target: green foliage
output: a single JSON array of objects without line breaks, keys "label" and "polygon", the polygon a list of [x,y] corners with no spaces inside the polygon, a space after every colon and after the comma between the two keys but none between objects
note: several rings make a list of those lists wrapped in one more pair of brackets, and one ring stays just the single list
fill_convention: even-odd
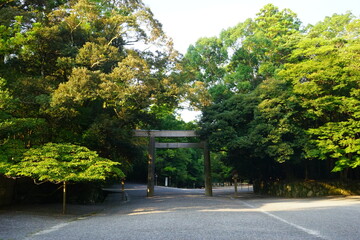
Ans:
[{"label": "green foliage", "polygon": [[24,152],[26,151],[24,144],[21,140],[17,140],[9,139],[4,141],[1,145],[0,150],[0,174],[4,174],[15,164],[20,161]]},{"label": "green foliage", "polygon": [[166,176],[171,178],[171,185],[179,187],[193,187],[193,183],[197,186],[201,186],[203,182],[203,161],[201,157],[202,153],[197,149],[171,149],[165,150],[159,149],[157,151],[156,166],[157,170],[156,173],[158,176],[158,180],[162,182]]},{"label": "green foliage", "polygon": [[[359,83],[359,41],[357,35],[359,31],[359,21],[350,13],[328,17],[314,26],[308,26],[304,32],[300,30],[300,22],[294,13],[287,9],[281,10],[270,4],[260,10],[255,19],[250,19],[222,32],[217,44],[227,51],[227,58],[207,65],[221,67],[224,71],[221,77],[210,85],[203,84],[201,96],[207,96],[208,102],[200,107],[204,113],[200,122],[202,137],[209,138],[211,150],[224,152],[222,160],[235,167],[240,174],[252,178],[305,178],[332,177],[328,171],[341,171],[346,175],[348,167],[358,169],[359,149]],[[215,68],[200,69],[193,79],[203,81],[198,75]],[[185,55],[192,61],[194,55]],[[319,160],[328,162],[323,164]]]},{"label": "green foliage", "polygon": [[323,21],[319,23],[314,26],[308,26],[309,30],[308,36],[312,38],[316,38],[316,37],[328,39],[332,39],[346,36],[348,31],[347,30],[348,27],[350,22],[355,18],[354,15],[349,12],[345,14],[334,14],[331,16],[325,17],[324,21]]},{"label": "green foliage", "polygon": [[122,0],[108,1],[86,0],[75,1],[63,0],[51,0],[49,1],[7,1],[0,4],[0,145],[1,156],[2,172],[20,159],[10,151],[10,146],[18,147],[19,154],[33,146],[41,146],[48,142],[71,143],[85,146],[97,151],[103,156],[121,163],[126,173],[137,170],[132,167],[134,162],[141,162],[144,158],[143,151],[133,144],[131,137],[131,128],[146,128],[156,120],[157,116],[152,110],[159,106],[171,112],[175,109],[181,96],[184,92],[181,79],[173,73],[177,70],[178,53],[173,49],[171,40],[162,32],[161,25],[141,0]]},{"label": "green foliage", "polygon": [[24,118],[25,119],[19,118],[10,118],[0,122],[0,134],[3,138],[8,137],[15,137],[21,135],[21,137],[25,138],[26,136],[24,135],[31,135],[32,130],[33,131],[37,131],[46,124],[44,119]]},{"label": "green foliage", "polygon": [[200,108],[205,107],[222,99],[230,97],[234,93],[248,93],[253,90],[263,81],[274,76],[277,70],[283,66],[298,40],[300,32],[299,29],[301,23],[295,14],[287,8],[281,11],[276,7],[269,3],[257,14],[257,18],[253,20],[249,19],[242,23],[221,32],[220,37],[206,38],[199,39],[194,46],[190,46],[185,56],[183,64],[185,73],[183,77],[189,80],[190,93],[195,92],[196,96],[190,95],[191,99],[196,107]]},{"label": "green foliage", "polygon": [[332,159],[336,159],[335,166],[332,171],[336,172],[341,171],[348,168],[357,168],[360,164],[360,121],[350,120],[346,122],[330,122],[318,128],[314,129],[309,129],[310,134],[314,135],[315,139],[314,141],[316,148],[308,151],[310,157],[314,158],[315,157],[325,160],[330,158]]},{"label": "green foliage", "polygon": [[[208,139],[215,158],[214,163],[219,173],[215,178],[226,179],[234,167],[243,178],[332,177],[321,172],[340,171],[344,173],[349,168],[359,169],[359,148],[360,88],[359,84],[360,20],[350,13],[333,15],[314,25],[309,25],[303,30],[296,14],[288,9],[281,10],[271,4],[264,6],[254,19],[249,19],[221,32],[219,37],[202,38],[189,47],[187,54],[181,59],[161,29],[161,25],[141,0],[100,1],[96,0],[52,0],[48,1],[5,1],[0,4],[0,172],[18,174],[51,181],[80,181],[93,178],[99,179],[115,169],[114,165],[88,149],[96,150],[102,156],[120,163],[127,174],[141,172],[145,154],[138,141],[131,138],[131,129],[198,129],[194,123],[185,124],[172,113],[184,96],[191,102],[193,107],[202,110],[203,114],[200,124],[202,137]],[[186,186],[201,182],[201,150],[162,150],[158,152],[159,176],[172,176],[174,183]],[[103,164],[104,169],[81,164],[86,162]],[[133,44],[147,47],[134,50]],[[59,166],[58,170],[50,171],[52,165]],[[70,143],[66,144],[44,144],[49,142]],[[77,169],[72,175],[71,165]],[[123,176],[116,169],[114,175]]]},{"label": "green foliage", "polygon": [[[358,39],[352,39],[352,32],[347,32],[348,26],[353,18],[351,14],[337,15],[326,18],[324,22],[320,23],[310,30],[308,36],[298,43],[298,47],[293,53],[292,57],[296,62],[288,65],[278,74],[283,78],[293,82],[293,96],[298,99],[302,109],[302,114],[303,121],[302,128],[308,131],[313,140],[306,146],[307,157],[311,159],[316,158],[326,160],[331,159],[336,161],[332,171],[340,171],[345,170],[349,167],[356,168],[358,164],[359,144],[358,145],[359,131],[358,125],[360,108],[360,99],[358,94],[359,84],[358,60],[360,47]],[[327,31],[318,36],[314,34],[317,30],[326,27]],[[337,24],[342,21],[342,25]]]},{"label": "green foliage", "polygon": [[222,65],[226,60],[228,58],[226,49],[220,39],[215,37],[211,38],[202,38],[197,41],[195,45],[190,46],[185,56],[183,64],[185,74],[184,78],[188,79],[190,86],[189,97],[195,107],[201,108],[203,106],[209,105],[211,100],[211,95],[207,94],[206,90],[214,88],[215,86],[223,84],[223,79],[225,71]]},{"label": "green foliage", "polygon": [[11,176],[26,176],[41,181],[48,181],[56,183],[73,181],[73,182],[105,180],[109,177],[124,177],[124,175],[120,169],[114,166],[119,165],[119,164],[104,158],[99,157],[97,153],[88,149],[85,147],[69,144],[60,144],[48,143],[38,148],[31,148],[25,152],[20,162],[10,167],[8,171],[4,174]]},{"label": "green foliage", "polygon": [[[212,179],[214,183],[219,183],[227,181],[232,181],[232,174],[233,168],[226,165],[223,160],[225,154],[223,153],[225,152],[221,152],[219,153],[213,153],[212,152],[211,157]],[[241,175],[240,178],[242,177]]]},{"label": "green foliage", "polygon": [[[8,89],[6,88],[6,84],[5,79],[1,78],[0,79],[0,110],[3,111],[6,109],[8,109],[12,99],[11,95]],[[0,117],[2,117],[1,115]]]},{"label": "green foliage", "polygon": [[18,50],[25,40],[24,36],[21,32],[21,26],[23,18],[22,16],[16,16],[14,17],[14,21],[10,26],[2,25],[0,23],[0,56],[2,55],[3,56],[7,54],[13,53],[14,50]]}]

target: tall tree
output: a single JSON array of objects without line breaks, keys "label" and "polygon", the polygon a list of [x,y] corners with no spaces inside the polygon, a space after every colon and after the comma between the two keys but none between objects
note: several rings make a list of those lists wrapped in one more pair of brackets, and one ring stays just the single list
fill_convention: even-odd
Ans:
[{"label": "tall tree", "polygon": [[[211,103],[202,108],[203,114],[201,121],[202,134],[210,139],[211,146],[214,150],[226,152],[223,159],[237,168],[240,174],[244,173],[259,178],[311,178],[330,177],[329,170],[340,171],[345,176],[349,168],[356,168],[359,164],[359,118],[359,110],[358,41],[359,21],[349,13],[341,15],[336,14],[313,26],[308,26],[304,31],[300,31],[300,22],[294,13],[286,9],[281,11],[272,5],[266,5],[254,20],[250,19],[221,33],[223,46],[228,46],[230,58],[221,65],[226,70],[222,83],[212,89],[224,89],[220,98],[212,98]],[[319,163],[319,159],[326,159],[326,164]],[[209,95],[214,96],[212,92],[208,89]],[[248,168],[254,170],[249,174]]]},{"label": "tall tree", "polygon": [[[343,171],[344,178],[349,167],[356,168],[359,164],[359,121],[360,104],[359,91],[359,77],[358,64],[360,44],[358,38],[354,38],[353,26],[357,22],[351,14],[335,15],[328,17],[324,21],[311,28],[308,35],[298,44],[298,48],[293,53],[292,58],[297,62],[287,65],[280,75],[285,79],[292,80],[294,96],[301,101],[302,112],[301,116],[303,120],[302,127],[312,136],[314,145],[309,144],[307,151],[309,159],[318,158],[330,161],[335,160],[333,171]],[[319,29],[327,29],[320,33]]]},{"label": "tall tree", "polygon": [[[202,108],[203,112],[201,123],[203,134],[210,138],[211,147],[215,150],[228,152],[222,158],[237,168],[241,176],[249,178],[268,178],[275,175],[284,175],[279,168],[280,164],[294,158],[295,147],[293,142],[299,132],[291,122],[292,114],[292,104],[287,102],[291,93],[288,83],[274,80],[277,71],[283,67],[289,60],[290,55],[300,38],[300,22],[295,13],[287,9],[281,10],[271,4],[263,7],[254,19],[249,19],[238,25],[222,32],[218,41],[226,53],[227,58],[217,63],[218,67],[224,69],[222,79],[207,90],[212,100],[210,105]],[[251,175],[246,168],[254,169]]]},{"label": "tall tree", "polygon": [[[140,0],[125,0],[105,1],[89,0],[71,1],[67,0],[39,1],[5,1],[0,7],[1,14],[0,21],[0,76],[6,80],[5,86],[14,98],[12,111],[8,111],[8,122],[26,118],[44,123],[42,128],[31,128],[32,144],[24,144],[25,148],[50,142],[65,142],[86,145],[96,150],[103,156],[118,161],[130,163],[135,148],[131,147],[130,130],[136,127],[147,127],[155,117],[150,108],[156,104],[171,109],[176,107],[181,91],[181,81],[171,73],[177,68],[177,52],[173,49],[171,40],[166,37],[161,28],[161,24],[155,19],[150,9]],[[93,137],[98,133],[105,135],[99,138]],[[34,141],[35,133],[42,136]],[[8,138],[9,132],[4,134],[4,139]],[[23,141],[18,133],[17,140]],[[9,128],[2,127],[4,131]]]}]

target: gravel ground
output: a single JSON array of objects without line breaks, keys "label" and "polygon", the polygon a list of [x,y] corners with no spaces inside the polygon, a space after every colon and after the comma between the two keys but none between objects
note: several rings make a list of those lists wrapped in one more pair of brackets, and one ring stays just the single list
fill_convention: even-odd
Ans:
[{"label": "gravel ground", "polygon": [[54,226],[64,226],[73,222],[91,217],[96,215],[115,204],[122,204],[126,200],[123,193],[117,193],[116,188],[113,188],[104,203],[91,205],[67,204],[67,208],[66,215],[62,214],[62,204],[58,203],[52,204],[30,204],[28,205],[24,204],[20,205],[2,206],[0,209],[0,240],[21,239],[26,239],[27,237],[42,231],[45,229],[50,229]]},{"label": "gravel ground", "polygon": [[302,199],[270,198],[257,196],[243,188],[236,197],[233,193],[233,188],[214,188],[214,197],[205,197],[203,189],[180,189],[160,187],[155,187],[155,197],[146,198],[146,186],[128,184],[126,190],[129,199],[125,202],[120,194],[111,194],[103,204],[86,206],[69,205],[69,214],[61,216],[61,205],[44,205],[2,210],[0,214],[0,239],[31,240],[88,240],[111,239],[118,240],[145,239],[149,240],[174,239],[218,239],[289,240],[336,240],[340,239],[353,240],[358,240],[360,235],[358,224],[360,219],[360,197],[337,197]]}]

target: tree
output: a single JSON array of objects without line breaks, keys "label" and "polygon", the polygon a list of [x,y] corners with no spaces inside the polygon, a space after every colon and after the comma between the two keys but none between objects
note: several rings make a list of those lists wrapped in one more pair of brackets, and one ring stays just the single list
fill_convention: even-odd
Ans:
[{"label": "tree", "polygon": [[188,50],[183,61],[183,67],[184,79],[187,79],[190,89],[188,98],[191,100],[194,106],[201,109],[202,107],[207,106],[213,101],[215,93],[213,95],[209,92],[217,92],[216,89],[224,84],[224,78],[225,70],[223,66],[228,57],[227,51],[220,39],[215,37],[210,38],[202,38],[197,41],[195,45],[191,45]]},{"label": "tree", "polygon": [[99,157],[95,151],[91,151],[85,147],[69,144],[60,144],[48,143],[40,147],[27,150],[20,161],[9,168],[5,175],[9,176],[20,177],[18,176],[30,177],[37,181],[45,182],[46,181],[52,182],[57,184],[62,183],[63,185],[63,214],[66,210],[66,187],[67,183],[72,182],[97,181],[103,181],[110,177],[120,178],[125,176],[120,169],[116,167],[119,163],[113,162],[108,159]]},{"label": "tree", "polygon": [[211,98],[211,103],[202,108],[203,114],[200,124],[203,136],[209,138],[210,146],[213,151],[225,151],[222,157],[225,162],[235,167],[242,177],[249,178],[260,178],[267,179],[278,175],[283,175],[281,164],[285,162],[294,161],[297,150],[294,142],[299,131],[292,122],[293,102],[287,103],[291,94],[291,87],[285,82],[275,80],[276,72],[280,69],[289,61],[289,57],[299,38],[300,22],[295,13],[287,9],[281,10],[270,4],[263,7],[254,20],[250,19],[224,31],[220,35],[219,44],[227,53],[228,58],[220,62],[213,62],[224,70],[221,80],[207,89]]},{"label": "tree", "polygon": [[277,69],[281,68],[282,65],[287,62],[288,57],[298,40],[300,25],[301,23],[296,14],[288,9],[280,10],[272,4],[268,4],[262,8],[255,19],[248,19],[244,22],[221,32],[220,37],[225,46],[229,49],[229,62],[226,67],[227,71],[225,78],[227,83],[232,90],[241,93],[246,93],[254,89],[263,81],[274,76]]},{"label": "tree", "polygon": [[264,80],[275,76],[275,72],[279,69],[286,63],[289,56],[299,38],[300,28],[300,22],[295,13],[287,9],[281,11],[272,4],[268,4],[258,13],[256,19],[249,19],[244,22],[226,30],[222,31],[219,37],[207,38],[202,38],[197,41],[195,45],[191,45],[183,60],[183,73],[185,79],[189,79],[190,99],[197,108],[205,108],[211,104],[229,98],[234,94],[248,93],[253,90]]},{"label": "tree", "polygon": [[[18,146],[19,153],[35,145],[42,145],[48,142],[66,142],[86,146],[97,151],[103,156],[123,163],[123,167],[130,172],[132,162],[141,155],[133,145],[130,138],[132,129],[148,127],[156,117],[151,108],[157,105],[171,110],[176,107],[183,91],[181,79],[174,77],[173,71],[177,71],[178,54],[173,48],[171,40],[167,38],[161,28],[161,24],[155,19],[150,9],[140,0],[122,0],[108,1],[86,0],[76,1],[62,0],[40,1],[17,1],[6,1],[0,5],[0,77],[7,80],[1,83],[2,90],[7,89],[1,97],[7,95],[11,96],[11,108],[1,112],[1,141],[6,140],[8,145],[1,145],[0,150],[4,151],[3,160],[8,164],[13,162],[8,146]],[[38,120],[42,125],[30,125]],[[25,119],[29,119],[29,124],[25,124]]]},{"label": "tree", "polygon": [[46,132],[47,125],[44,119],[27,117],[23,118],[19,117],[14,117],[13,115],[16,110],[17,100],[13,98],[10,90],[6,86],[6,81],[0,77],[0,173],[2,174],[6,172],[8,168],[17,162],[21,158],[24,151],[34,145],[42,143],[42,140]]},{"label": "tree", "polygon": [[[311,28],[307,37],[300,41],[297,48],[291,55],[295,62],[287,65],[278,75],[292,82],[294,95],[301,104],[301,127],[307,131],[312,140],[305,148],[309,159],[317,158],[329,161],[336,160],[332,171],[343,171],[343,178],[347,175],[348,167],[356,168],[358,164],[359,144],[359,130],[358,125],[360,108],[358,63],[360,46],[358,38],[353,38],[356,21],[352,20],[352,15],[348,13],[343,15],[335,15],[326,18],[324,22],[318,24]],[[328,29],[324,32],[319,32],[324,28]],[[342,25],[338,25],[340,21]]]},{"label": "tree", "polygon": [[[225,152],[223,160],[235,167],[241,175],[243,170],[250,176],[248,169],[252,169],[250,177],[262,178],[266,180],[280,178],[311,178],[330,177],[330,171],[342,171],[342,175],[346,175],[349,168],[358,168],[359,140],[359,73],[359,41],[357,35],[359,31],[359,21],[350,13],[339,15],[335,14],[314,26],[310,26],[304,31],[300,31],[300,22],[294,13],[286,9],[281,11],[272,5],[266,5],[254,20],[250,19],[221,33],[222,44],[230,49],[230,58],[221,65],[226,70],[221,83],[207,90],[212,100],[208,105],[202,108],[203,114],[200,124],[203,136],[209,138],[212,150]],[[326,163],[319,163],[320,159],[326,159]],[[214,89],[222,91],[210,91]]]},{"label": "tree", "polygon": [[[163,98],[162,95],[176,96],[177,83],[173,82],[171,77],[164,71],[171,71],[169,62],[175,54],[171,46],[171,42],[167,40],[161,29],[160,25],[153,17],[151,11],[144,6],[141,1],[116,1],[112,4],[108,3],[104,6],[90,1],[80,1],[73,6],[73,10],[68,15],[66,7],[54,13],[57,18],[53,18],[56,24],[58,21],[58,14],[64,21],[59,24],[69,35],[69,47],[77,46],[79,50],[74,50],[75,54],[58,58],[61,64],[73,66],[72,70],[67,77],[66,81],[60,84],[51,96],[51,106],[58,110],[68,112],[70,116],[77,113],[82,106],[101,102],[104,109],[112,109],[117,116],[127,124],[135,125],[139,123],[139,116],[148,114],[147,109],[153,104],[162,103],[160,99],[165,99],[170,106],[176,105],[177,97]],[[134,44],[152,43],[161,44],[160,54],[156,55],[143,51],[136,51],[127,46]],[[85,36],[85,41],[76,38],[77,35]],[[170,84],[174,88],[169,88]]]}]

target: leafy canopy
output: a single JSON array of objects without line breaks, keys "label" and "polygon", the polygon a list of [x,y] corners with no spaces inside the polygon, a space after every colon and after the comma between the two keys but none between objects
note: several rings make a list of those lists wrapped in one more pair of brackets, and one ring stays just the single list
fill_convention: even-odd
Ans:
[{"label": "leafy canopy", "polygon": [[15,176],[26,176],[41,181],[47,181],[56,183],[72,181],[75,182],[104,180],[110,177],[124,177],[123,172],[116,166],[120,164],[107,159],[99,157],[95,151],[91,151],[85,147],[69,144],[62,144],[48,143],[38,148],[32,148],[25,152],[20,162],[11,166],[6,175]]}]

